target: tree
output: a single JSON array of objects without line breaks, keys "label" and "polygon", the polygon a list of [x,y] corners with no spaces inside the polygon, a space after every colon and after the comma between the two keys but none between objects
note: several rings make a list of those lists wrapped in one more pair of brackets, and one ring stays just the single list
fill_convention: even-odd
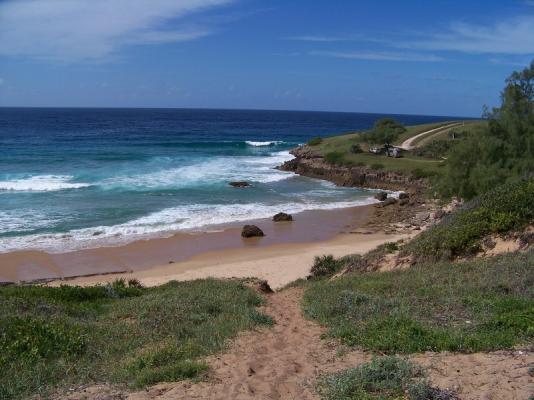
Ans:
[{"label": "tree", "polygon": [[400,134],[406,131],[406,128],[402,124],[391,118],[384,118],[377,120],[374,124],[373,129],[366,135],[366,139],[369,143],[376,144],[383,144],[387,147],[398,138]]},{"label": "tree", "polygon": [[524,178],[534,175],[534,60],[530,66],[522,71],[513,72],[506,81],[506,85],[501,94],[501,106],[490,111],[485,111],[484,115],[488,120],[488,125],[472,136],[464,140],[452,149],[447,160],[446,170],[439,185],[442,193],[447,196],[458,196],[468,199],[480,194],[499,184]]}]

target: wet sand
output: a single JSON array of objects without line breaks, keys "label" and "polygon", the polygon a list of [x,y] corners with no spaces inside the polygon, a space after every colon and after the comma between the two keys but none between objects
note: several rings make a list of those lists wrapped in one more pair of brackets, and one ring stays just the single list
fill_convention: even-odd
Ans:
[{"label": "wet sand", "polygon": [[350,234],[350,232],[364,226],[372,214],[373,206],[362,206],[350,208],[333,210],[317,210],[296,214],[293,222],[275,223],[266,219],[248,222],[258,224],[266,234],[264,238],[244,239],[240,236],[241,224],[221,227],[222,231],[207,233],[180,233],[171,237],[136,241],[126,245],[115,247],[103,247],[56,254],[52,254],[41,251],[21,251],[0,254],[0,281],[14,282],[44,280],[65,279],[74,284],[90,284],[108,281],[119,277],[130,278],[135,277],[148,285],[156,285],[172,279],[180,280],[211,276],[218,277],[258,277],[273,281],[274,286],[279,286],[298,278],[306,276],[314,256],[327,253],[337,255],[366,251],[385,241],[395,241],[396,237],[378,233],[368,234]]}]

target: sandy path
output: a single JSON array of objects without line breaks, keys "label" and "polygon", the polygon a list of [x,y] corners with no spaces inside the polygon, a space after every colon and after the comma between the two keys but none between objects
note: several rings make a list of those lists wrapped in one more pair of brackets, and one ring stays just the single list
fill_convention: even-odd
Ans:
[{"label": "sandy path", "polygon": [[425,136],[434,132],[439,133],[446,129],[451,128],[455,126],[461,125],[461,123],[453,123],[446,125],[423,132],[412,137],[411,137],[403,142],[402,143],[399,147],[405,150],[411,150],[416,147],[413,143],[419,139],[421,137]]},{"label": "sandy path", "polygon": [[[149,400],[194,399],[226,400],[275,399],[319,399],[314,390],[314,384],[318,375],[354,366],[371,359],[371,354],[359,351],[338,354],[336,344],[320,339],[325,330],[302,316],[300,303],[302,294],[302,288],[292,288],[268,296],[268,303],[263,310],[277,320],[274,327],[242,334],[234,342],[228,352],[210,359],[211,372],[208,381],[199,383],[183,382],[157,385],[141,392],[127,394],[118,392],[106,386],[89,387],[61,398],[70,400],[107,399]],[[429,353],[415,356],[414,360],[427,367],[433,384],[442,388],[455,388],[463,400],[488,399],[527,399],[534,391],[532,379],[528,374],[528,366],[534,363],[534,353],[499,352],[470,354]]]}]

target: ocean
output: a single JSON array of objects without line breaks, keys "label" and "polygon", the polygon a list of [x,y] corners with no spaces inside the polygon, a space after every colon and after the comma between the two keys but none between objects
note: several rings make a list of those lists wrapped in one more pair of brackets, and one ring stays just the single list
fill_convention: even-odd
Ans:
[{"label": "ocean", "polygon": [[[408,125],[451,120],[451,117],[349,113],[172,109],[58,109],[0,108],[0,252],[28,249],[39,249],[55,252],[126,243],[137,239],[170,235],[179,231],[205,231],[221,229],[222,224],[270,217],[280,211],[296,213],[306,210],[348,207],[372,202],[372,192],[362,189],[337,187],[330,183],[298,176],[274,168],[292,157],[288,150],[316,136],[325,136],[370,128],[376,119],[391,116]],[[229,181],[249,181],[253,186],[244,190],[228,186]]]}]

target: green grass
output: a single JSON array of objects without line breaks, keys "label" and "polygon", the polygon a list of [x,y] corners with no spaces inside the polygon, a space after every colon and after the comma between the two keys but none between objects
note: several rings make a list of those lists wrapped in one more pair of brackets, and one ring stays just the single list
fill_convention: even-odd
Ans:
[{"label": "green grass", "polygon": [[362,274],[350,274],[332,281],[312,281],[305,292],[303,304],[306,315],[329,328],[328,335],[339,339],[345,344],[369,350],[387,353],[412,353],[428,351],[450,351],[469,352],[511,349],[519,345],[532,344],[534,339],[534,251],[463,263],[419,264],[407,270],[387,272],[373,272]]},{"label": "green grass", "polygon": [[420,261],[428,261],[445,260],[476,253],[480,250],[480,242],[488,234],[504,234],[514,230],[520,230],[534,221],[534,178],[524,181],[503,185],[469,202],[461,209],[443,219],[441,223],[431,228],[419,235],[402,249],[402,255],[412,254]]},{"label": "green grass", "polygon": [[[420,156],[405,152],[401,158],[386,157],[385,155],[377,155],[369,153],[369,145],[363,141],[361,132],[353,132],[346,134],[324,138],[320,141],[313,140],[314,149],[324,156],[326,161],[334,165],[355,166],[364,166],[371,167],[374,165],[381,165],[383,170],[404,173],[411,173],[417,178],[427,178],[439,174],[444,166],[444,162],[435,158],[426,156]],[[443,126],[452,122],[435,123],[411,126],[406,127],[407,130],[398,139],[395,144],[399,144],[403,141],[422,132]],[[467,123],[462,129],[471,132],[482,122],[476,121]],[[352,151],[353,146],[357,146],[361,149],[361,153]],[[443,135],[450,130],[444,130]]]},{"label": "green grass", "polygon": [[370,400],[374,399],[387,400],[405,399],[414,400],[444,400],[457,398],[453,392],[436,389],[431,387],[428,382],[424,370],[419,366],[403,358],[392,356],[376,357],[371,361],[354,368],[321,377],[317,386],[318,392],[323,400]]},{"label": "green grass", "polygon": [[437,132],[429,135],[425,135],[415,140],[413,143],[418,146],[426,145],[432,141],[436,140],[440,140],[453,141],[450,135],[451,131],[454,131],[457,139],[465,137],[467,135],[476,134],[479,129],[487,125],[487,121],[480,121],[465,121],[463,125],[453,127],[444,129]]},{"label": "green grass", "polygon": [[254,291],[239,281],[200,280],[183,283],[172,282],[156,288],[142,288],[132,281],[130,285],[120,282],[106,286],[81,288],[64,286],[57,288],[26,286],[0,288],[0,399],[26,398],[36,394],[46,397],[51,390],[69,385],[106,382],[137,388],[163,381],[174,381],[187,378],[200,378],[208,366],[202,361],[203,357],[223,349],[229,340],[242,330],[273,322],[271,318],[256,311],[262,300]]}]

